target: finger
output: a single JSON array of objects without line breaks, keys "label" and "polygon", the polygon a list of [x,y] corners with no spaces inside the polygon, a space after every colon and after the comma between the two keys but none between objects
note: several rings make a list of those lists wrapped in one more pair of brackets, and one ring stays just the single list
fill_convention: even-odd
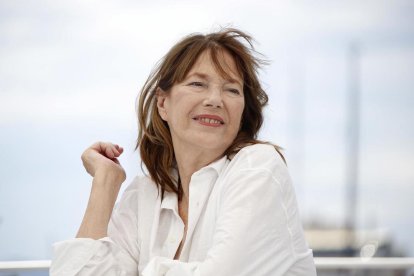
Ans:
[{"label": "finger", "polygon": [[120,146],[117,144],[113,144],[114,152],[116,156],[117,157],[122,154],[124,149]]},{"label": "finger", "polygon": [[111,159],[114,158],[113,147],[111,143],[107,142],[99,142],[99,148],[97,149],[99,153],[100,153],[105,156]]},{"label": "finger", "polygon": [[118,159],[116,158],[115,158],[111,159],[111,160],[118,165],[120,165],[120,163]]},{"label": "finger", "polygon": [[123,150],[123,149],[119,147],[117,148],[113,148],[113,152],[115,157],[118,157],[122,154]]},{"label": "finger", "polygon": [[114,147],[111,147],[113,154],[115,158],[120,156],[123,152],[123,148],[118,146],[118,147],[117,149],[114,145]]},{"label": "finger", "polygon": [[115,149],[109,146],[105,148],[105,154],[108,158],[112,159],[115,158]]},{"label": "finger", "polygon": [[98,152],[111,159],[112,159],[119,156],[123,151],[123,148],[116,144],[115,144],[108,142],[97,142],[91,147],[97,150]]},{"label": "finger", "polygon": [[120,146],[118,144],[114,144],[114,146],[117,152],[120,154],[122,153],[124,149]]}]

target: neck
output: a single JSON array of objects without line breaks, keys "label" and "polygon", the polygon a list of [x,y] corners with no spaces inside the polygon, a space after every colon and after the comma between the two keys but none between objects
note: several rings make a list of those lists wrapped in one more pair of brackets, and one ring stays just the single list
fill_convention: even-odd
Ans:
[{"label": "neck", "polygon": [[200,149],[191,149],[187,147],[183,148],[174,145],[174,151],[178,169],[181,183],[183,190],[183,200],[188,201],[189,195],[189,185],[191,177],[194,173],[204,167],[220,158],[222,156],[222,152],[216,152],[212,150]]}]

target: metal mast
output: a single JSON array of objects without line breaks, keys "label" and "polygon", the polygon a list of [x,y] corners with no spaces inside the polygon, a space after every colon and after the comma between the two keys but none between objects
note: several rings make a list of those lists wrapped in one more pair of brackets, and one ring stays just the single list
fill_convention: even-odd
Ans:
[{"label": "metal mast", "polygon": [[[345,224],[346,228],[352,233],[355,231],[357,222],[358,198],[359,166],[359,154],[360,132],[360,113],[361,109],[360,104],[360,58],[359,45],[354,42],[349,46],[346,59],[347,67],[347,91],[346,113],[347,111],[346,141],[347,145],[346,150],[346,175],[346,206],[345,215],[346,213]],[[353,238],[352,237],[349,244],[351,247]]]}]

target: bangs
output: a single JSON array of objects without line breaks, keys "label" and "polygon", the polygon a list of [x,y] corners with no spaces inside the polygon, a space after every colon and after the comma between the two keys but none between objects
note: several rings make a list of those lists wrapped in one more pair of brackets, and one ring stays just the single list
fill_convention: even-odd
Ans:
[{"label": "bangs", "polygon": [[[198,59],[204,52],[208,52],[209,57],[215,69],[223,79],[230,81],[235,81],[234,78],[235,76],[240,77],[241,80],[244,81],[243,72],[240,62],[231,52],[215,43],[210,41],[201,41],[198,43],[194,43],[184,51],[176,62],[178,65],[172,77],[172,84],[182,82],[187,76],[189,72],[192,68]],[[236,67],[236,73],[228,63],[224,57],[226,53],[230,55]]]},{"label": "bangs", "polygon": [[[231,75],[240,77],[243,83],[244,79],[243,74],[241,67],[242,67],[238,61],[232,53],[226,50],[221,47],[212,47],[209,52],[210,58],[216,70],[223,79],[230,81],[234,81],[233,76]],[[225,52],[231,56],[231,57],[236,66],[236,71],[235,73],[231,66],[227,63],[225,58],[224,57]]]}]

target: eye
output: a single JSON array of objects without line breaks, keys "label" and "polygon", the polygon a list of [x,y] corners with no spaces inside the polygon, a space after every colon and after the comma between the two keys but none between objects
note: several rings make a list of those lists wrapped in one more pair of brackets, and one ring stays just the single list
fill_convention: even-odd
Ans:
[{"label": "eye", "polygon": [[197,87],[203,87],[206,85],[204,83],[200,82],[191,82],[187,85]]},{"label": "eye", "polygon": [[229,92],[236,95],[240,95],[241,94],[239,90],[237,89],[232,88],[228,89]]}]

